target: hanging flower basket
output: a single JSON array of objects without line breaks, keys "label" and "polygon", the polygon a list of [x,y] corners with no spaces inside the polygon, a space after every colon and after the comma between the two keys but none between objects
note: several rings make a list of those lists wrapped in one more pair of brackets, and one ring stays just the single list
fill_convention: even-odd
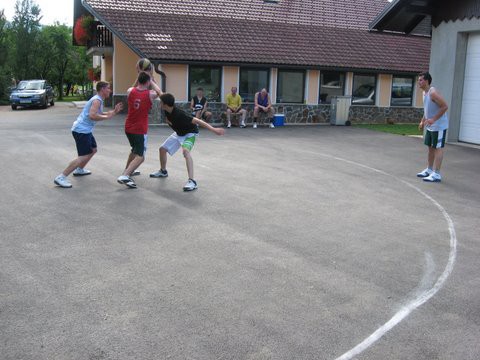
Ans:
[{"label": "hanging flower basket", "polygon": [[75,40],[78,45],[86,45],[88,41],[93,38],[94,32],[93,26],[95,21],[93,17],[88,15],[89,16],[84,16],[79,17],[75,22],[74,29],[74,36]]},{"label": "hanging flower basket", "polygon": [[100,81],[101,77],[101,67],[97,66],[99,67],[93,68],[89,68],[87,74],[89,80],[92,81]]}]

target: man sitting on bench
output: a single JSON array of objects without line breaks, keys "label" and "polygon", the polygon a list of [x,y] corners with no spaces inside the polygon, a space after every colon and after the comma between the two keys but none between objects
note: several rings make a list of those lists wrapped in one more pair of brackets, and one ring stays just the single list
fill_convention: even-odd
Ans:
[{"label": "man sitting on bench", "polygon": [[256,93],[254,103],[254,117],[253,128],[257,128],[257,123],[259,112],[264,112],[270,121],[270,129],[275,127],[273,123],[274,111],[272,107],[270,97],[266,89],[264,87],[261,91]]},{"label": "man sitting on bench", "polygon": [[240,125],[241,129],[246,127],[245,122],[247,111],[241,107],[242,103],[242,100],[239,94],[237,94],[237,90],[236,86],[231,88],[231,93],[226,96],[227,114],[227,128],[231,127],[231,114],[237,114],[241,115],[241,120]]}]

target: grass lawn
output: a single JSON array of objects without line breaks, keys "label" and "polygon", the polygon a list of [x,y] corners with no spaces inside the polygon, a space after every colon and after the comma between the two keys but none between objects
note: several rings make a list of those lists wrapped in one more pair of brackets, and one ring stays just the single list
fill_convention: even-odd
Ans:
[{"label": "grass lawn", "polygon": [[401,135],[421,135],[424,133],[418,129],[418,124],[358,124],[356,125],[352,125],[360,128],[364,128],[376,131],[386,132],[389,133]]},{"label": "grass lawn", "polygon": [[60,102],[65,102],[80,101],[84,101],[85,99],[86,98],[82,95],[77,95],[75,96],[64,96],[62,100],[56,99],[55,100],[55,101]]}]

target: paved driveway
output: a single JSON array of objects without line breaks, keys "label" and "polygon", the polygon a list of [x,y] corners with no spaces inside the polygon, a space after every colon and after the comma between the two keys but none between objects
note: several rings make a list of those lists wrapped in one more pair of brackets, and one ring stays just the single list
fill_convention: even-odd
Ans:
[{"label": "paved driveway", "polygon": [[88,167],[93,175],[72,180],[73,189],[56,189],[52,180],[76,154],[69,128],[80,110],[59,103],[53,109],[12,111],[6,107],[0,107],[0,155],[3,168],[0,227],[0,359],[8,359],[336,359],[440,359],[479,359],[480,353],[480,285],[479,275],[480,149],[448,145],[442,184],[424,184],[414,174],[423,168],[426,151],[420,140],[348,127],[300,127],[232,129],[222,138],[203,130],[193,153],[199,189],[191,194],[181,191],[187,177],[181,154],[169,159],[168,179],[149,179],[148,173],[158,169],[157,148],[171,131],[165,127],[152,127],[149,136],[149,149],[134,191],[115,183],[126,162],[128,147],[122,128],[123,116],[101,124],[94,130],[100,150]]}]

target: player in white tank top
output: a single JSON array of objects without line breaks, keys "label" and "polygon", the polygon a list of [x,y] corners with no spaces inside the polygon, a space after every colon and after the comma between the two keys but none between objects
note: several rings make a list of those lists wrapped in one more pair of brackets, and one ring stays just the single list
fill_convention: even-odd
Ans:
[{"label": "player in white tank top", "polygon": [[425,127],[425,143],[428,147],[428,167],[416,175],[428,182],[441,182],[440,170],[443,158],[446,133],[448,126],[448,117],[447,113],[448,107],[445,100],[442,96],[435,88],[431,87],[432,78],[428,71],[419,75],[418,82],[418,87],[424,91],[424,115],[419,125],[420,130]]}]

